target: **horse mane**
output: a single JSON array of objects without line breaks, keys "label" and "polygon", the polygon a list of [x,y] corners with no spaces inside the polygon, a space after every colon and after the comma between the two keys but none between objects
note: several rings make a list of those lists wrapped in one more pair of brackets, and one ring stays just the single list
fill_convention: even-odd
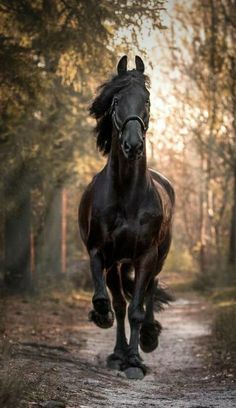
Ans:
[{"label": "horse mane", "polygon": [[99,150],[105,155],[109,153],[111,149],[112,135],[112,121],[109,109],[111,105],[113,98],[118,92],[127,87],[132,83],[136,83],[145,87],[149,88],[150,84],[149,78],[145,75],[135,70],[131,70],[126,72],[119,75],[113,76],[111,80],[108,81],[101,85],[98,89],[99,92],[89,108],[90,115],[96,119],[97,123],[94,130],[96,138],[96,143]]}]

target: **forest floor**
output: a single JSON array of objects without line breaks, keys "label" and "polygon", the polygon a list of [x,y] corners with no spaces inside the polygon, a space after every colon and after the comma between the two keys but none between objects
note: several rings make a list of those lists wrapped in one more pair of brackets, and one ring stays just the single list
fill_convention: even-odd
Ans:
[{"label": "forest floor", "polygon": [[1,335],[0,378],[0,408],[29,408],[34,407],[55,408],[59,407],[76,408],[90,408],[105,407],[109,408],[128,407],[166,407],[185,408],[236,407],[236,392],[235,373],[230,362],[223,367],[215,357],[216,351],[210,335],[211,305],[204,299],[193,293],[179,295],[176,301],[157,317],[163,326],[159,348],[151,354],[142,354],[149,371],[143,380],[128,380],[122,372],[112,371],[106,368],[106,357],[112,350],[114,345],[115,329],[101,330],[88,321],[87,316],[90,309],[90,295],[73,291],[69,294],[54,293],[49,295],[32,297],[4,297],[1,304],[2,310],[0,324]]}]

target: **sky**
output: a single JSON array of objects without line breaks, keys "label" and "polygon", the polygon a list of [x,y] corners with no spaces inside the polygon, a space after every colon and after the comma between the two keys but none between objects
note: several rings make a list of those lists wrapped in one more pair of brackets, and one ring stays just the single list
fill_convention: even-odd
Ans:
[{"label": "sky", "polygon": [[[169,0],[166,5],[166,11],[161,11],[161,16],[162,24],[167,27],[167,30],[155,30],[151,29],[151,24],[148,22],[138,34],[139,49],[135,46],[129,48],[128,57],[128,69],[134,68],[134,64],[135,54],[140,55],[143,59],[146,67],[145,72],[151,79],[150,99],[151,101],[151,116],[149,130],[152,139],[157,149],[168,143],[166,135],[172,131],[169,125],[169,119],[174,113],[177,108],[178,102],[175,98],[172,92],[173,86],[173,79],[178,74],[177,70],[171,70],[169,63],[170,51],[165,38],[171,26],[171,19],[173,16],[173,8],[178,0]],[[122,45],[123,37],[131,41],[131,32],[127,29],[123,29],[118,32],[117,43]],[[172,138],[170,134],[171,144],[175,139],[175,150],[181,150],[183,146],[181,141],[181,137]],[[150,153],[150,146],[147,146],[148,153]],[[168,125],[168,133],[167,130],[167,123]]]}]

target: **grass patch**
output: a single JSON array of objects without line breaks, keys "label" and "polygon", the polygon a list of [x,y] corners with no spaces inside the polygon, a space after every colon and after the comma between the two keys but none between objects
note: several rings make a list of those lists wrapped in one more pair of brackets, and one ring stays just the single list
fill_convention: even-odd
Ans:
[{"label": "grass patch", "polygon": [[215,338],[221,349],[227,353],[236,354],[236,302],[231,301],[227,301],[222,303],[218,305],[212,325],[212,333]]},{"label": "grass patch", "polygon": [[235,285],[230,287],[220,287],[214,289],[210,292],[208,292],[207,297],[214,305],[211,327],[211,336],[209,337],[208,352],[209,350],[210,363],[214,369],[223,379],[228,378],[232,381],[236,381],[236,289]]},{"label": "grass patch", "polygon": [[213,291],[210,298],[213,302],[229,302],[236,301],[236,286],[232,286],[234,287],[230,287],[218,288]]},{"label": "grass patch", "polygon": [[236,355],[236,286],[232,286],[230,287],[223,287],[215,289],[210,296],[210,300],[215,303],[215,314],[213,318],[212,325],[212,334],[216,341],[220,351],[222,351],[223,354],[228,353]]}]

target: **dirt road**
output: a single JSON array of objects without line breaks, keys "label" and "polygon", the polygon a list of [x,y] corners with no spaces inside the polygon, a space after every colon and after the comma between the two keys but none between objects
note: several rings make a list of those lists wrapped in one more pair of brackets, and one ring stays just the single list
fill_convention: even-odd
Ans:
[{"label": "dirt road", "polygon": [[[18,407],[30,407],[47,406],[45,401],[54,400],[63,402],[67,408],[91,408],[104,407],[111,408],[136,407],[185,408],[236,407],[236,389],[234,380],[231,374],[224,376],[220,369],[212,370],[206,358],[209,351],[206,347],[209,330],[209,312],[206,304],[197,298],[179,299],[164,312],[159,315],[159,319],[164,327],[158,350],[150,354],[142,354],[149,370],[144,380],[133,381],[126,379],[123,373],[112,371],[106,368],[106,356],[112,351],[114,340],[114,328],[107,330],[100,329],[87,322],[87,313],[89,309],[89,302],[78,298],[75,303],[55,304],[53,310],[47,301],[38,311],[39,304],[35,305],[34,327],[27,317],[29,313],[33,314],[32,305],[22,303],[22,308],[17,308],[11,303],[8,307],[5,336],[14,345],[8,363],[8,368],[18,376],[20,371],[29,383],[30,393],[19,401]],[[9,317],[15,314],[16,319]],[[6,369],[6,363],[2,370]]]}]

